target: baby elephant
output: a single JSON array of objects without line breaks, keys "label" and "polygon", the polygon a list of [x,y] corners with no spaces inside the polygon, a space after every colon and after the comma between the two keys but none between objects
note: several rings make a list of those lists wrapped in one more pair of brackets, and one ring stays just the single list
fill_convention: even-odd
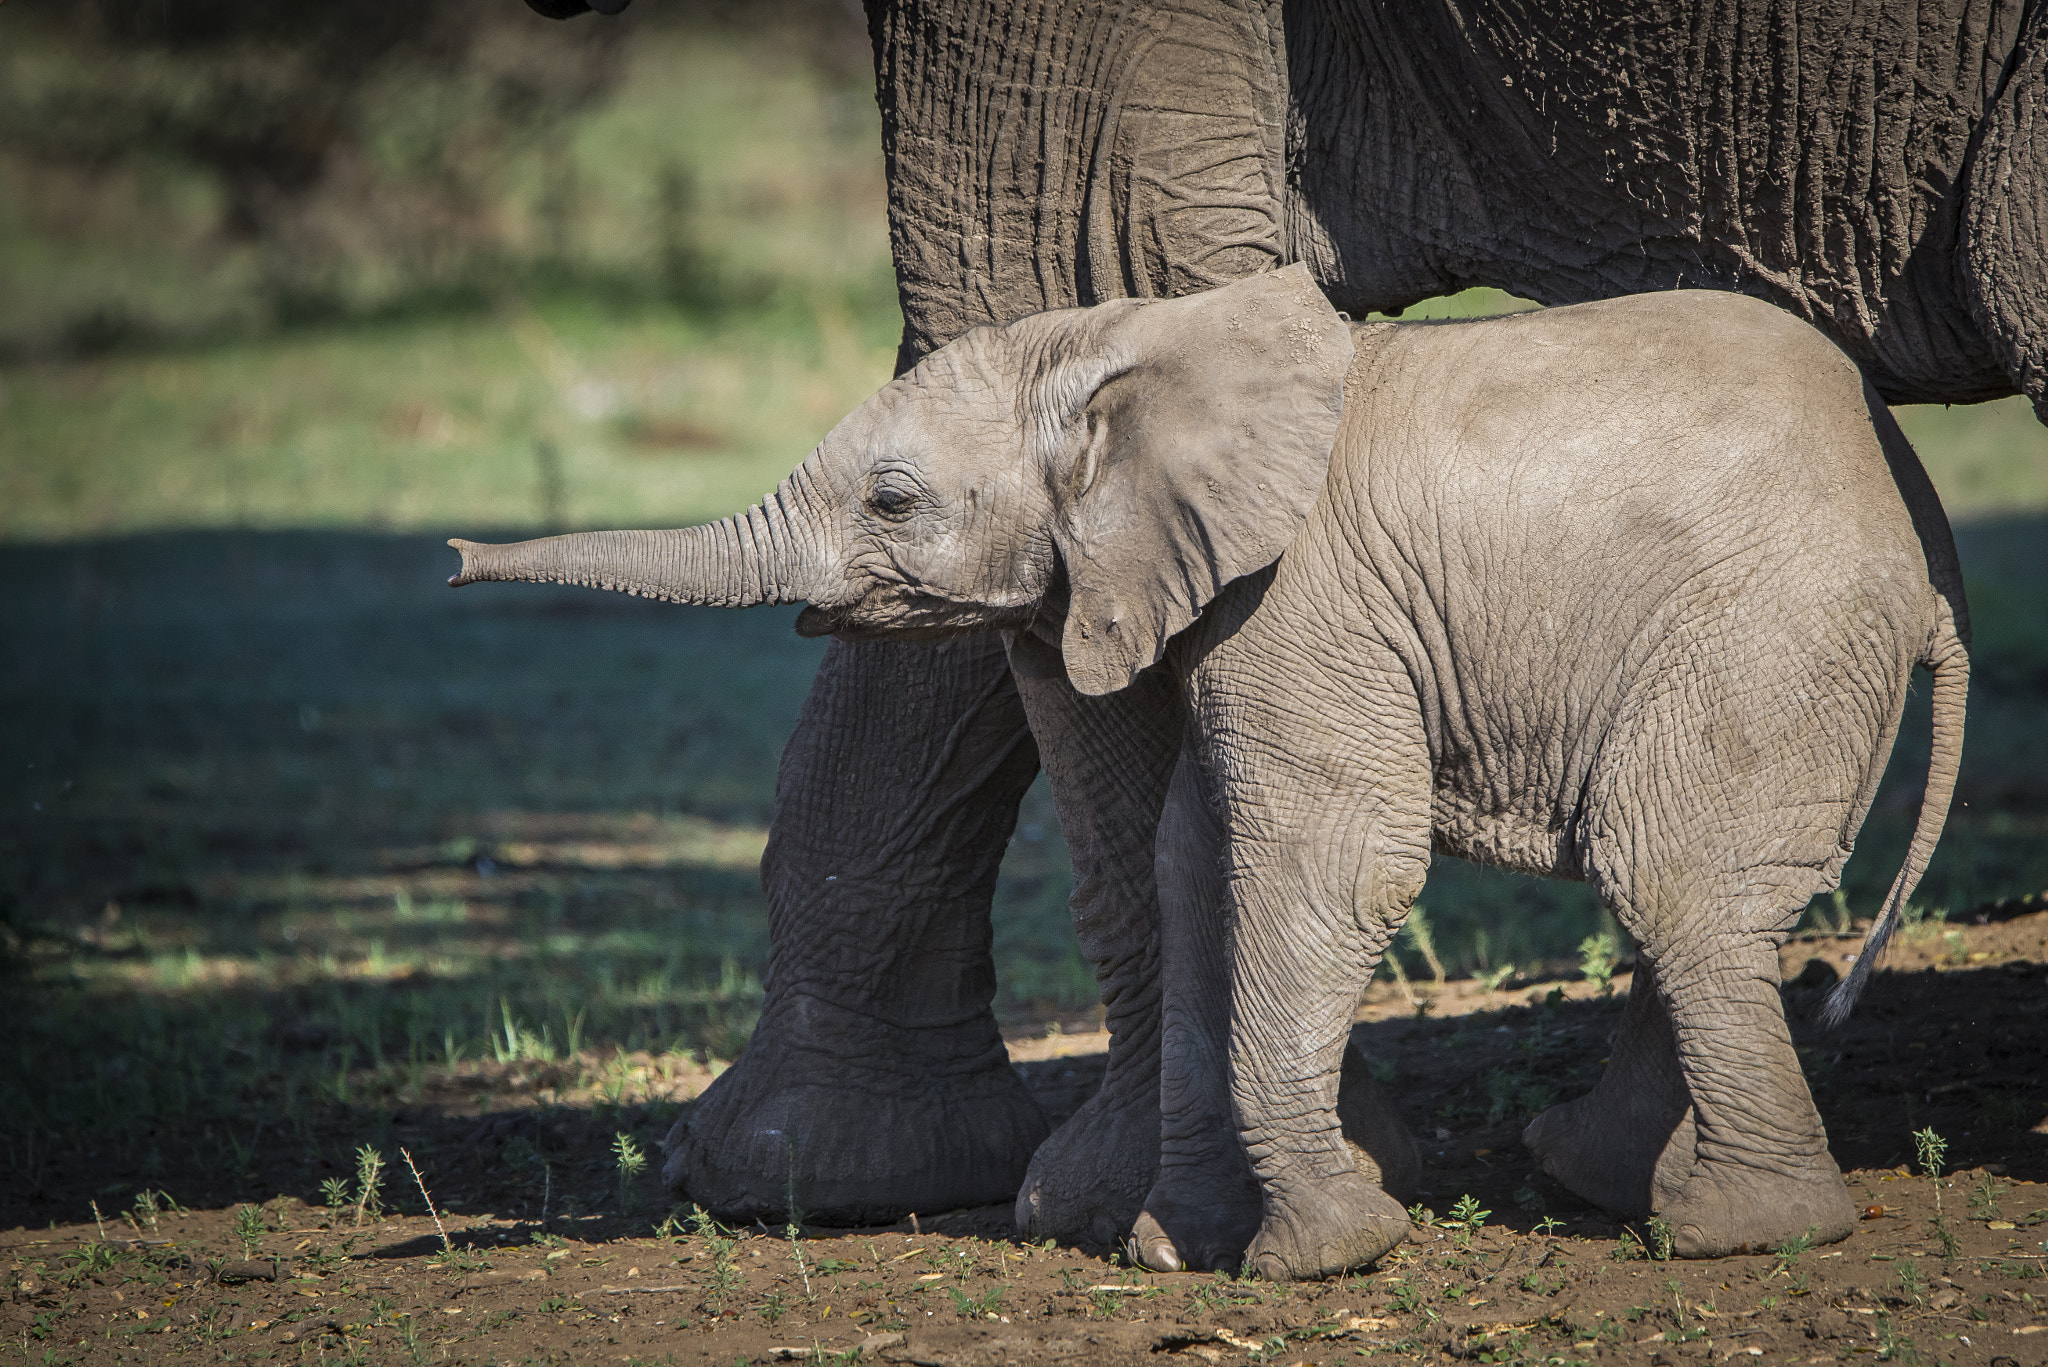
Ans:
[{"label": "baby elephant", "polygon": [[1660,1213],[1689,1257],[1847,1234],[1854,1216],[1780,1011],[1777,950],[1810,898],[1835,887],[1892,746],[1913,666],[1934,671],[1932,764],[1910,853],[1858,963],[1829,1004],[1839,1017],[1865,980],[1938,839],[1959,762],[1967,678],[1966,611],[1949,527],[1916,457],[1852,363],[1817,333],[1769,305],[1719,292],[1671,292],[1462,324],[1347,324],[1296,266],[1194,297],[1056,312],[969,334],[930,356],[846,419],[762,505],[725,522],[679,531],[598,533],[462,550],[457,582],[560,581],[715,606],[809,600],[798,630],[866,637],[1007,629],[1027,702],[1063,674],[1086,708],[1165,693],[1186,719],[1156,839],[1163,1011],[1160,1156],[1130,1246],[1151,1267],[1237,1265],[1277,1278],[1325,1275],[1374,1260],[1407,1234],[1408,1219],[1338,1120],[1338,1081],[1353,1009],[1439,851],[1531,873],[1587,880],[1641,947],[1623,1030],[1597,1089],[1538,1118],[1525,1137],[1554,1177],[1611,1210]]}]

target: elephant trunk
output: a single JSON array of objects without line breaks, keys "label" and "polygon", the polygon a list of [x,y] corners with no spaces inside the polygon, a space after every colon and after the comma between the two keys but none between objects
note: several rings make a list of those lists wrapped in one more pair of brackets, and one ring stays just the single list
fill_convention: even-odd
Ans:
[{"label": "elephant trunk", "polygon": [[463,556],[460,571],[449,579],[451,587],[486,581],[517,581],[579,585],[689,605],[739,607],[806,601],[817,593],[823,562],[796,476],[760,503],[738,514],[700,526],[668,530],[604,531],[561,535],[508,544],[480,544],[456,538],[448,542]]}]

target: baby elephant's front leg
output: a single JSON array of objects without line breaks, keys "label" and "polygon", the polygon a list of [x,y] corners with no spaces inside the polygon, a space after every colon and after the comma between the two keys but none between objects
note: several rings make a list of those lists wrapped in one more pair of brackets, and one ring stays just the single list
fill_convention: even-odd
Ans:
[{"label": "baby elephant's front leg", "polygon": [[[1420,890],[1429,862],[1429,771],[1426,745],[1414,695],[1389,684],[1380,696],[1360,700],[1350,717],[1376,719],[1375,735],[1338,734],[1327,716],[1317,719],[1318,735],[1302,737],[1303,722],[1275,707],[1240,701],[1218,711],[1231,724],[1215,732],[1207,772],[1226,775],[1227,882],[1231,931],[1229,1066],[1232,1108],[1263,1199],[1263,1219],[1246,1255],[1258,1274],[1276,1280],[1330,1275],[1371,1262],[1408,1236],[1409,1218],[1347,1143],[1338,1112],[1340,1069],[1356,1005],[1384,948]],[[1413,726],[1388,724],[1406,716]]]}]

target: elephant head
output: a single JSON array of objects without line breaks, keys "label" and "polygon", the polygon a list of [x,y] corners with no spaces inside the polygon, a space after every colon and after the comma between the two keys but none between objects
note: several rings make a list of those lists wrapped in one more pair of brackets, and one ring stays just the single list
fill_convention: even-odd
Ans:
[{"label": "elephant head", "polygon": [[1299,265],[1177,300],[1113,302],[1034,315],[1000,328],[979,328],[931,354],[840,423],[762,504],[720,522],[678,530],[579,533],[499,546],[452,540],[464,559],[453,586],[494,579],[573,583],[684,603],[732,607],[808,601],[797,630],[852,638],[932,636],[1027,625],[1066,597],[1062,642],[1069,678],[1083,693],[1104,694],[1128,685],[1229,581],[1271,565],[1285,549],[1322,487],[1352,353],[1349,331]]}]

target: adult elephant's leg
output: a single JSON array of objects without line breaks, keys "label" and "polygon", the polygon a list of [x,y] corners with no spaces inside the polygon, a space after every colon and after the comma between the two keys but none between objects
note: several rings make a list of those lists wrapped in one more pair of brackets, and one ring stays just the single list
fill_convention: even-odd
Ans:
[{"label": "adult elephant's leg", "polygon": [[1977,319],[2017,387],[2029,396],[2041,421],[2048,422],[2048,277],[2048,7],[2036,4],[2005,74],[1998,98],[1984,121],[1966,177],[1964,280]]},{"label": "adult elephant's leg", "polygon": [[1176,683],[1163,668],[1146,671],[1128,688],[1104,697],[1084,697],[1068,681],[1060,652],[1033,636],[1020,633],[1011,644],[1011,666],[1047,772],[1076,875],[1071,909],[1083,952],[1095,964],[1112,1043],[1101,1089],[1035,1154],[1017,1199],[1017,1229],[1028,1239],[1054,1238],[1104,1247],[1115,1244],[1130,1226],[1157,1168],[1160,1139],[1160,976],[1158,918],[1152,866],[1153,837],[1181,738],[1181,711]]},{"label": "adult elephant's leg", "polygon": [[1021,796],[1037,772],[1036,753],[999,639],[990,635],[934,646],[832,643],[781,763],[773,830],[762,867],[769,908],[770,954],[762,1019],[741,1058],[686,1110],[668,1135],[665,1177],[681,1196],[728,1220],[781,1219],[791,1199],[814,1221],[855,1225],[1009,1198],[1048,1125],[1010,1066],[990,1008],[994,985],[987,907]]},{"label": "adult elephant's leg", "polygon": [[1645,1217],[1658,1207],[1659,1174],[1667,1193],[1690,1174],[1694,1145],[1691,1098],[1687,1092],[1669,1012],[1660,995],[1649,958],[1640,957],[1635,968],[1623,1016],[1612,1040],[1609,1059],[1596,1086],[1588,1094],[1548,1108],[1527,1126],[1522,1139],[1540,1161],[1544,1171],[1583,1198],[1604,1209],[1628,1217]]}]

